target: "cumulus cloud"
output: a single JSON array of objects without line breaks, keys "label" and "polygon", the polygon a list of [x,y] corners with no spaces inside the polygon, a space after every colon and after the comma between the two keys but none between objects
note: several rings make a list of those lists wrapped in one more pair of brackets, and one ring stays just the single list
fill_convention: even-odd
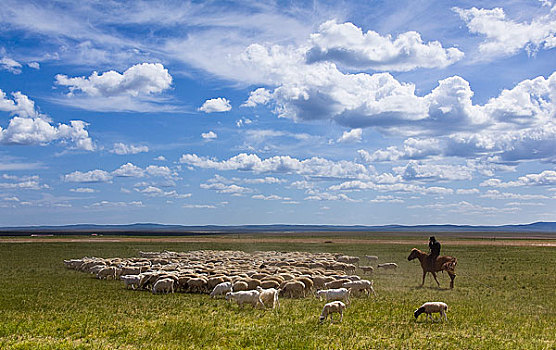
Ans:
[{"label": "cumulus cloud", "polygon": [[254,195],[250,197],[254,199],[269,201],[278,200],[284,200],[289,201],[292,199],[288,197],[284,197],[277,195],[270,195],[266,196],[261,194],[256,194],[258,195]]},{"label": "cumulus cloud", "polygon": [[231,110],[232,108],[230,101],[225,98],[223,98],[219,97],[219,98],[210,99],[206,100],[203,104],[198,110],[207,113],[222,112],[226,112]]},{"label": "cumulus cloud", "polygon": [[10,72],[14,74],[20,74],[21,72],[22,64],[8,57],[3,57],[1,58],[0,59],[0,69],[2,69]]},{"label": "cumulus cloud", "polygon": [[318,177],[343,178],[367,178],[374,170],[360,164],[344,160],[336,162],[318,157],[314,157],[302,160],[297,159],[289,156],[276,156],[265,159],[261,159],[255,154],[251,154],[241,153],[226,160],[220,161],[199,156],[195,154],[184,154],[180,159],[180,163],[190,165],[201,168],[210,168],[220,170],[232,170],[251,171],[257,173],[263,173],[267,172],[276,173],[288,173]]},{"label": "cumulus cloud", "polygon": [[480,186],[487,187],[499,187],[503,188],[510,187],[535,186],[545,186],[556,185],[556,171],[550,170],[545,170],[540,173],[536,174],[528,174],[520,177],[514,181],[503,182],[502,180],[498,179],[489,179],[481,183]]},{"label": "cumulus cloud", "polygon": [[546,15],[535,18],[530,22],[517,22],[506,18],[506,14],[502,8],[487,9],[479,9],[474,7],[470,9],[462,9],[456,7],[452,9],[465,21],[468,28],[471,33],[485,35],[485,40],[480,44],[479,49],[482,55],[488,58],[499,56],[506,56],[515,54],[524,49],[530,54],[535,53],[539,48],[548,49],[556,47],[556,12],[554,6]]},{"label": "cumulus cloud", "polygon": [[41,183],[40,177],[36,175],[30,176],[22,176],[20,177],[11,175],[3,174],[2,179],[10,182],[0,182],[0,189],[9,190],[11,189],[16,190],[36,190],[47,189],[51,187],[46,184]]},{"label": "cumulus cloud", "polygon": [[497,190],[489,190],[480,196],[481,197],[492,199],[510,199],[527,200],[531,200],[548,199],[551,198],[544,195],[528,194],[522,194],[506,192],[501,192]]},{"label": "cumulus cloud", "polygon": [[392,170],[396,173],[402,176],[403,180],[412,180],[435,181],[443,180],[447,181],[462,180],[469,180],[473,178],[473,169],[467,166],[459,165],[446,165],[423,163],[411,161],[404,166],[392,168]]},{"label": "cumulus cloud", "polygon": [[258,105],[263,105],[269,102],[271,98],[271,92],[265,88],[259,88],[251,92],[247,101],[240,106],[245,107],[254,107]]},{"label": "cumulus cloud", "polygon": [[341,137],[337,139],[338,144],[339,143],[350,143],[361,142],[362,136],[362,129],[353,129],[349,131],[344,131]]},{"label": "cumulus cloud", "polygon": [[370,30],[365,33],[360,28],[349,22],[338,24],[334,19],[320,25],[318,32],[311,35],[310,42],[311,46],[307,53],[307,59],[309,63],[320,61],[331,61],[350,68],[396,71],[407,71],[419,68],[443,68],[456,62],[463,58],[464,53],[456,48],[444,49],[439,41],[424,43],[419,33],[412,31],[399,34],[394,40],[390,35],[382,36],[374,31]]},{"label": "cumulus cloud", "polygon": [[184,198],[188,198],[192,196],[193,195],[189,193],[185,194],[181,194],[177,193],[178,192],[174,190],[170,191],[165,191],[162,189],[158,187],[150,185],[147,186],[143,188],[137,188],[139,187],[134,188],[135,191],[142,194],[153,197],[166,197],[182,199]]},{"label": "cumulus cloud", "polygon": [[247,193],[251,193],[253,191],[252,189],[236,185],[236,184],[213,183],[204,183],[199,186],[203,189],[213,190],[219,192],[217,193],[231,194],[236,196],[240,196]]},{"label": "cumulus cloud", "polygon": [[74,148],[90,151],[94,151],[95,147],[86,129],[88,124],[83,121],[77,120],[72,120],[69,124],[63,124],[53,125],[50,119],[46,116],[38,112],[35,108],[34,102],[25,95],[19,92],[12,93],[13,100],[6,97],[6,94],[0,89],[0,111],[8,112],[15,116],[10,119],[7,129],[0,127],[0,144],[13,145],[46,145],[56,141],[63,143],[71,142]]},{"label": "cumulus cloud", "polygon": [[352,180],[354,181],[347,181],[337,185],[333,185],[329,187],[330,190],[337,191],[371,190],[382,192],[412,193],[415,193],[427,195],[450,195],[454,193],[454,189],[437,186],[433,186],[427,187],[419,185],[404,183],[383,183],[368,181]]},{"label": "cumulus cloud", "polygon": [[210,131],[206,133],[202,133],[201,135],[204,140],[210,141],[216,139],[218,137],[216,133],[212,131]]},{"label": "cumulus cloud", "polygon": [[109,152],[114,153],[118,155],[122,155],[135,154],[149,151],[149,147],[147,146],[143,146],[127,145],[123,143],[115,143],[112,150]]},{"label": "cumulus cloud", "polygon": [[133,66],[121,73],[112,70],[100,74],[95,71],[88,77],[71,77],[61,74],[56,75],[55,80],[56,84],[60,86],[67,86],[69,90],[68,95],[72,96],[78,93],[83,93],[90,96],[99,96],[108,97],[118,95],[139,96],[160,93],[170,88],[172,83],[172,77],[164,66],[159,63],[141,63]]},{"label": "cumulus cloud", "polygon": [[91,205],[85,206],[85,208],[90,209],[112,208],[138,207],[144,207],[143,203],[140,201],[134,201],[128,202],[118,201],[118,202],[103,200],[103,201],[92,203]]},{"label": "cumulus cloud", "polygon": [[98,191],[92,188],[80,187],[78,188],[74,188],[70,189],[71,192],[80,193],[94,193]]},{"label": "cumulus cloud", "polygon": [[338,194],[333,194],[325,192],[321,192],[323,193],[315,193],[308,196],[304,198],[305,200],[324,201],[336,201],[357,202],[361,202],[361,200],[356,200],[351,198],[345,194],[342,193]]},{"label": "cumulus cloud", "polygon": [[165,166],[160,166],[150,165],[143,169],[143,168],[137,166],[132,163],[126,163],[111,172],[99,169],[97,169],[85,172],[75,171],[69,174],[64,175],[64,181],[67,182],[88,183],[101,182],[111,182],[114,177],[131,178],[140,178],[148,176],[161,177],[166,177],[166,178],[176,175],[172,170]]}]

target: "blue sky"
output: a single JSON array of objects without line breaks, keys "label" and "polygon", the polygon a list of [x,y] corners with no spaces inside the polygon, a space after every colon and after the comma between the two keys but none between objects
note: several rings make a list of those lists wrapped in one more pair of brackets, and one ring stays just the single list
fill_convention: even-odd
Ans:
[{"label": "blue sky", "polygon": [[313,2],[53,1],[4,1],[0,11],[0,218],[1,226],[88,223],[118,224],[140,222],[179,224],[394,224],[506,224],[556,220],[556,5],[550,1],[383,1]]}]

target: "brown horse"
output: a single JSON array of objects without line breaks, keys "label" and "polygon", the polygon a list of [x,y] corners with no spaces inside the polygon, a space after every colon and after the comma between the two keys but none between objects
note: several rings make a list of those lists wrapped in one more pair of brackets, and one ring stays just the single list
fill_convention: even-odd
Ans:
[{"label": "brown horse", "polygon": [[421,286],[423,286],[425,281],[425,277],[428,271],[432,274],[435,280],[440,288],[440,284],[437,279],[436,272],[442,271],[446,271],[449,275],[451,279],[450,288],[454,288],[454,280],[456,276],[455,271],[455,267],[457,263],[457,259],[455,257],[447,256],[439,256],[434,259],[424,252],[414,247],[408,257],[409,262],[410,261],[416,258],[420,261],[423,272],[423,277]]}]

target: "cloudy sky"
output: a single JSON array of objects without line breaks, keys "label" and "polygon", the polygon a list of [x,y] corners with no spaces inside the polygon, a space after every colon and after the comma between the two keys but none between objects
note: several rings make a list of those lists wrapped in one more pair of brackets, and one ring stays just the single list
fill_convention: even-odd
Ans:
[{"label": "cloudy sky", "polygon": [[85,223],[252,224],[483,224],[494,225],[556,220],[556,5],[551,1],[378,1],[282,2],[87,1],[1,1],[0,14],[0,226]]}]

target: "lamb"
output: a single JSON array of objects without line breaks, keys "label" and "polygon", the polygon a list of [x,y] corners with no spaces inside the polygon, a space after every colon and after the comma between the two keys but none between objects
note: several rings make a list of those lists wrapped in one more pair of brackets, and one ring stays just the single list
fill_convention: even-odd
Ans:
[{"label": "lamb", "polygon": [[394,270],[397,269],[398,265],[395,263],[384,263],[382,264],[378,264],[376,269],[381,268],[389,270],[388,269]]},{"label": "lamb", "polygon": [[427,318],[429,318],[434,321],[432,313],[440,313],[440,322],[444,318],[447,322],[447,317],[446,312],[448,309],[448,305],[442,302],[427,302],[413,312],[416,319],[417,319],[419,315],[423,313],[427,314]]},{"label": "lamb", "polygon": [[370,255],[365,255],[365,258],[370,262],[375,262],[379,260],[378,256]]},{"label": "lamb", "polygon": [[120,278],[124,283],[127,290],[131,286],[134,291],[140,284],[142,276],[138,275],[124,275],[120,276]]},{"label": "lamb", "polygon": [[351,292],[349,289],[343,288],[339,288],[337,289],[319,290],[316,294],[317,297],[322,300],[323,296],[324,297],[326,301],[345,301],[346,304],[349,304],[349,297]]},{"label": "lamb", "polygon": [[352,293],[356,294],[360,292],[364,292],[368,295],[369,295],[371,291],[376,297],[376,293],[373,287],[373,281],[365,280],[360,280],[356,281],[353,281],[344,283],[343,286],[345,288],[351,289]]},{"label": "lamb", "polygon": [[230,282],[222,282],[215,286],[211,293],[210,292],[210,297],[214,298],[215,297],[219,295],[224,295],[228,292],[231,292],[232,290],[232,283]]},{"label": "lamb", "polygon": [[246,291],[230,292],[226,293],[225,297],[227,301],[235,300],[241,309],[245,303],[251,304],[254,308],[259,305],[264,308],[264,304],[262,302],[260,298],[260,292],[256,290],[249,290],[251,291]]},{"label": "lamb", "polygon": [[279,307],[278,293],[278,289],[272,288],[264,289],[260,287],[257,287],[257,292],[258,290],[260,294],[260,298],[264,306],[269,307],[273,309],[277,306]]},{"label": "lamb", "polygon": [[152,289],[152,293],[155,294],[159,292],[172,293],[174,293],[174,279],[170,278],[162,278],[164,279],[159,279],[154,285]]},{"label": "lamb", "polygon": [[343,302],[339,301],[334,301],[328,303],[324,305],[322,312],[318,320],[322,323],[330,314],[330,320],[331,324],[333,322],[333,318],[332,314],[335,313],[339,313],[340,315],[340,322],[342,322],[343,316],[343,311],[346,307],[346,306]]}]

